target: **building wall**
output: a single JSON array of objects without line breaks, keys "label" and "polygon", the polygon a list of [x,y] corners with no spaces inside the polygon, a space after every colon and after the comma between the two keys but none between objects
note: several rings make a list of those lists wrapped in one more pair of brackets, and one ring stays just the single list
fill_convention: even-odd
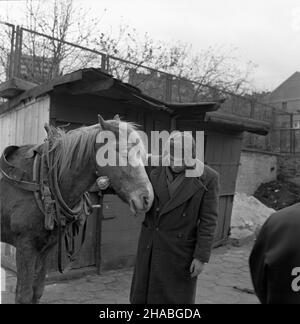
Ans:
[{"label": "building wall", "polygon": [[283,155],[279,157],[278,158],[278,174],[284,178],[286,179],[290,179],[291,180],[296,178],[300,178],[300,162],[299,164],[300,159],[300,155],[299,154],[297,155]]},{"label": "building wall", "polygon": [[49,96],[44,96],[17,107],[16,109],[8,111],[0,115],[0,155],[4,148],[9,145],[14,145],[35,144],[42,143],[45,136],[44,124],[49,121]]},{"label": "building wall", "polygon": [[[293,98],[291,99],[285,96],[282,96],[268,102],[268,103],[274,107],[287,112],[288,113],[299,113],[300,111],[300,98]],[[300,93],[300,85],[299,87],[299,95]],[[281,117],[280,115],[277,117]]]},{"label": "building wall", "polygon": [[236,188],[236,192],[243,192],[249,195],[253,195],[256,190],[260,184],[264,183],[269,182],[276,179],[277,175],[277,156],[271,154],[253,151],[243,150],[241,155],[240,164],[238,172]]},{"label": "building wall", "polygon": [[282,109],[290,113],[300,112],[300,72],[296,72],[286,80],[278,87],[271,93],[268,96],[267,102],[280,109]]}]

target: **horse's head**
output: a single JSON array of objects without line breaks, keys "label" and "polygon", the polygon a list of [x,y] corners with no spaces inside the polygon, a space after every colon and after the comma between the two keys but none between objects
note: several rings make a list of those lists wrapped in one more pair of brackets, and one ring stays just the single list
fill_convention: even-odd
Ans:
[{"label": "horse's head", "polygon": [[111,185],[120,198],[127,202],[134,213],[141,211],[145,212],[149,210],[153,202],[153,189],[145,170],[144,163],[146,156],[146,150],[138,132],[133,124],[121,121],[117,115],[113,120],[105,120],[99,115],[100,130],[96,140],[96,156],[98,176],[107,176],[110,180]]}]

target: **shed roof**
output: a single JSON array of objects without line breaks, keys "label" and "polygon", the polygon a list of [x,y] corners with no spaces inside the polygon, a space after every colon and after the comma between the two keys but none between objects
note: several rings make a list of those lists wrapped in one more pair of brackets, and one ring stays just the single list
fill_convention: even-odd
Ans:
[{"label": "shed roof", "polygon": [[[128,103],[147,106],[150,108],[162,110],[169,112],[171,114],[184,108],[189,109],[198,109],[202,112],[218,110],[220,103],[218,102],[204,102],[189,104],[178,104],[166,103],[144,94],[140,89],[129,84],[125,83],[98,69],[94,68],[87,68],[70,73],[54,79],[47,83],[38,86],[34,86],[30,89],[18,89],[18,95],[12,98],[0,106],[0,113],[13,108],[26,100],[36,98],[44,95],[54,90],[60,91],[75,95],[84,94],[90,94]],[[15,85],[17,82],[8,82],[7,86]],[[4,87],[3,91],[8,92],[8,89]]]},{"label": "shed roof", "polygon": [[266,122],[238,116],[217,112],[210,112],[206,114],[206,121],[216,125],[217,126],[221,126],[226,129],[234,130],[240,132],[246,131],[257,134],[262,135],[267,135],[270,129],[270,123]]},{"label": "shed roof", "polygon": [[209,113],[206,120],[213,123],[225,125],[229,128],[239,131],[248,131],[264,135],[268,133],[269,125],[266,123],[245,118],[241,118],[225,114],[220,114],[216,112],[224,101],[224,99],[208,102],[186,103],[169,103],[158,100],[145,94],[138,88],[123,82],[100,70],[95,68],[86,68],[56,78],[47,83],[40,85],[36,85],[32,84],[32,88],[28,89],[28,83],[23,87],[18,87],[19,82],[9,82],[0,88],[5,94],[10,93],[10,87],[15,88],[11,93],[17,93],[17,95],[1,105],[0,106],[0,114],[12,109],[22,103],[27,101],[47,94],[55,90],[75,95],[86,94],[94,95],[136,105],[142,105],[150,109],[161,110],[165,111],[171,115],[184,116],[200,116],[204,117],[206,113]]}]

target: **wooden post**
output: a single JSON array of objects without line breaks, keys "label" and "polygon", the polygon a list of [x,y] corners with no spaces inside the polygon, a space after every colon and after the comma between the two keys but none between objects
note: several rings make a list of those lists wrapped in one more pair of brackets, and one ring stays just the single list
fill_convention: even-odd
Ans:
[{"label": "wooden post", "polygon": [[16,27],[15,40],[14,57],[13,76],[19,77],[20,73],[20,64],[22,53],[22,47],[23,31],[21,27],[19,26]]},{"label": "wooden post", "polygon": [[106,73],[108,72],[109,64],[109,57],[107,55],[103,54],[101,54],[101,70]]},{"label": "wooden post", "polygon": [[9,60],[10,60],[9,64],[8,79],[11,79],[13,77],[14,67],[14,51],[15,33],[15,27],[13,24],[11,27],[12,31],[11,38],[11,43],[10,56]]},{"label": "wooden post", "polygon": [[97,274],[100,274],[101,272],[101,239],[102,229],[103,209],[103,195],[101,194],[99,194],[99,205],[102,207],[98,208],[96,226],[96,243],[95,254]]},{"label": "wooden post", "polygon": [[276,113],[275,108],[272,108],[272,112],[271,123],[270,135],[267,136],[270,136],[270,151],[273,152],[275,147],[277,149],[279,146],[277,142],[276,130],[277,122],[277,117]]},{"label": "wooden post", "polygon": [[177,116],[173,116],[172,118],[171,116],[170,127],[171,132],[175,130],[176,130],[177,124]]},{"label": "wooden post", "polygon": [[[255,104],[253,100],[251,100],[250,103],[250,118],[253,119],[254,119],[254,112],[255,106],[254,106]],[[256,135],[252,134],[249,134],[249,146],[252,147],[253,147],[254,141],[254,136]]]},{"label": "wooden post", "polygon": [[293,145],[293,115],[291,112],[290,117],[290,152],[292,155],[294,150]]},{"label": "wooden post", "polygon": [[172,77],[170,75],[166,75],[166,89],[165,98],[166,102],[171,102],[172,100]]},{"label": "wooden post", "polygon": [[252,100],[250,102],[250,118],[253,119],[254,119],[255,111],[255,102],[256,101]]}]

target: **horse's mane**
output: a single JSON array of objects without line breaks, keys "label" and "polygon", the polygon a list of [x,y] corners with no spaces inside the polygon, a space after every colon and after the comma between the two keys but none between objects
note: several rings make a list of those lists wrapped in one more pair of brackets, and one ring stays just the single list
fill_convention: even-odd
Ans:
[{"label": "horse's mane", "polygon": [[[59,128],[52,128],[53,132],[52,143],[52,149],[54,153],[54,164],[56,164],[58,168],[58,176],[60,180],[67,171],[71,169],[71,164],[74,169],[84,164],[90,159],[94,159],[96,154],[95,147],[96,138],[100,130],[99,124],[90,126],[77,128],[77,129],[67,132]],[[130,122],[112,120],[108,120],[105,122],[109,124],[111,131],[118,132],[119,126],[122,123],[127,125],[128,132],[136,131],[137,125]]]}]

